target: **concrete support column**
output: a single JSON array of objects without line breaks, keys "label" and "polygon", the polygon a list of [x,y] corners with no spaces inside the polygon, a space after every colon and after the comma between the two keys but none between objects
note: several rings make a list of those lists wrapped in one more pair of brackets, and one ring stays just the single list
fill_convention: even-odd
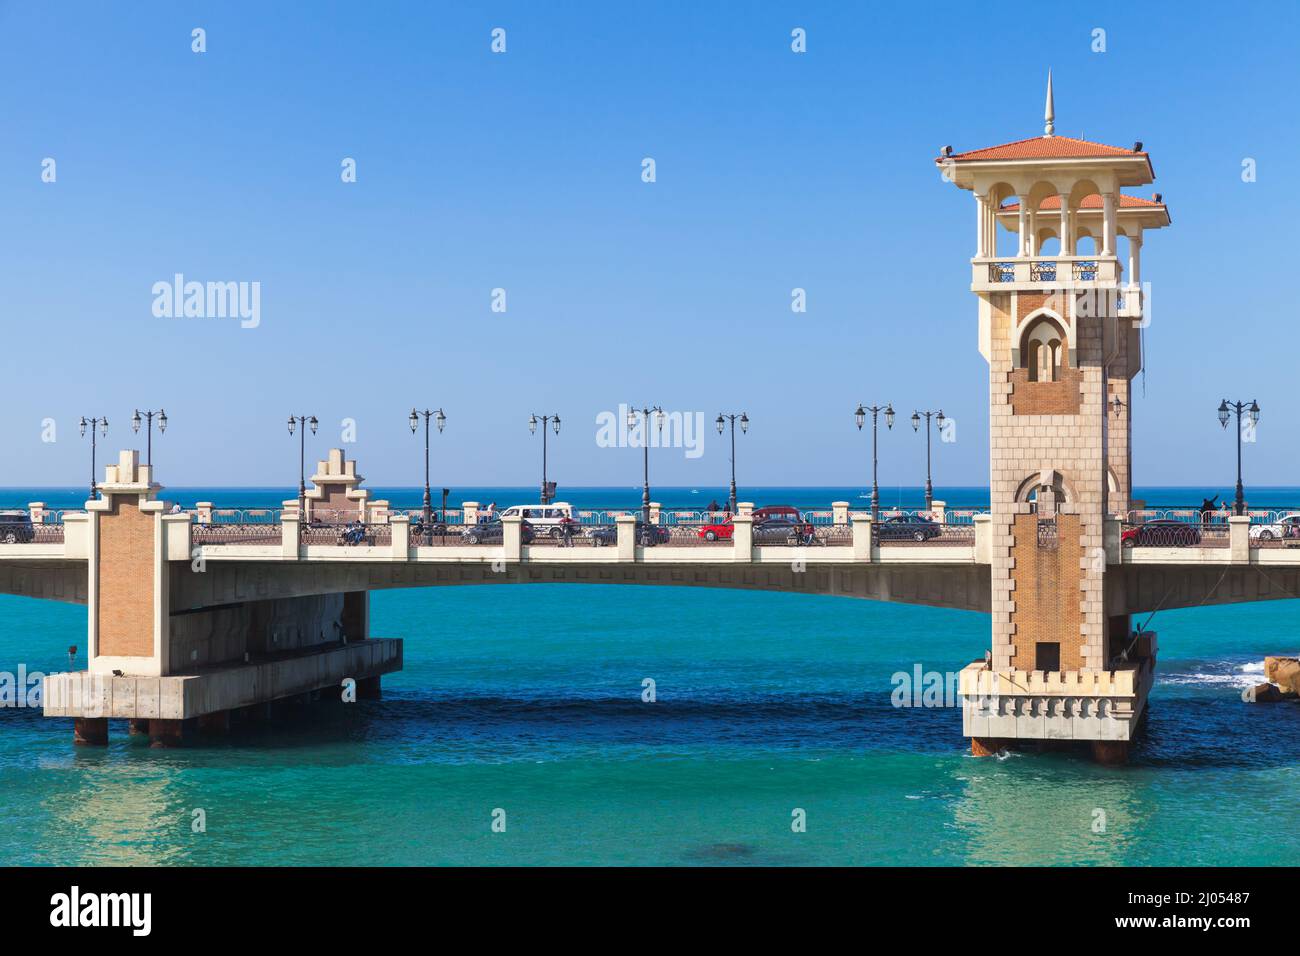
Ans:
[{"label": "concrete support column", "polygon": [[1229,523],[1230,562],[1235,563],[1249,563],[1250,556],[1249,543],[1249,531],[1250,519],[1249,515],[1230,515]]},{"label": "concrete support column", "polygon": [[522,517],[518,515],[502,516],[503,548],[505,561],[518,563],[522,558]]},{"label": "concrete support column", "polygon": [[661,511],[662,507],[660,503],[652,501],[649,505],[649,519],[651,524],[657,525],[661,523]]},{"label": "concrete support column", "polygon": [[754,508],[753,502],[745,502],[737,502],[737,515],[747,517],[751,516]]},{"label": "concrete support column", "polygon": [[154,748],[161,748],[178,747],[183,745],[191,721],[178,719],[151,719],[149,723],[150,746]]},{"label": "concrete support column", "polygon": [[993,254],[986,246],[987,232],[986,216],[987,202],[983,196],[976,193],[975,197],[977,210],[977,238],[976,257],[984,257]]},{"label": "concrete support column", "polygon": [[931,508],[930,512],[934,521],[940,524],[946,523],[946,502],[939,500],[933,500],[931,504]]},{"label": "concrete support column", "polygon": [[296,558],[300,557],[300,521],[297,515],[283,514],[282,519],[282,556]]},{"label": "concrete support column", "polygon": [[477,523],[478,517],[479,502],[467,501],[462,504],[463,517],[462,520],[465,525],[472,525]]},{"label": "concrete support column", "polygon": [[29,508],[30,520],[34,526],[38,526],[44,522],[46,507],[44,502],[29,502]]},{"label": "concrete support column", "polygon": [[107,745],[109,735],[107,718],[83,718],[75,718],[74,725],[74,744],[100,746]]},{"label": "concrete support column", "polygon": [[872,562],[874,555],[872,540],[872,517],[868,514],[861,514],[852,516],[852,531],[853,557],[856,562]]},{"label": "concrete support column", "polygon": [[635,529],[636,519],[634,515],[619,515],[615,517],[616,527],[617,560],[621,562],[630,562],[635,560]]},{"label": "concrete support column", "polygon": [[391,531],[391,548],[393,557],[404,560],[408,558],[410,546],[410,517],[405,515],[392,515],[389,520]]},{"label": "concrete support column", "polygon": [[733,534],[732,538],[733,550],[733,561],[747,563],[753,561],[753,554],[752,515],[747,513],[733,517]]},{"label": "concrete support column", "polygon": [[1037,226],[1037,211],[1031,208],[1028,214],[1029,242],[1029,256],[1036,257],[1039,253]]},{"label": "concrete support column", "polygon": [[195,511],[198,523],[203,524],[212,524],[213,503],[204,501],[206,502],[197,502],[195,506]]},{"label": "concrete support column", "polygon": [[843,526],[849,524],[849,511],[850,503],[845,501],[836,501],[832,503],[833,526]]}]

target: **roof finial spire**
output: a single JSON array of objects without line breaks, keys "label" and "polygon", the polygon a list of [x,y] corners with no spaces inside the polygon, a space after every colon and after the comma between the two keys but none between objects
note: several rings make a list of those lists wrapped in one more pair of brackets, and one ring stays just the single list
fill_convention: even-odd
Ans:
[{"label": "roof finial spire", "polygon": [[1046,104],[1044,117],[1045,121],[1045,131],[1044,135],[1049,137],[1053,135],[1054,129],[1054,106],[1052,76],[1051,70],[1049,69],[1047,84]]}]

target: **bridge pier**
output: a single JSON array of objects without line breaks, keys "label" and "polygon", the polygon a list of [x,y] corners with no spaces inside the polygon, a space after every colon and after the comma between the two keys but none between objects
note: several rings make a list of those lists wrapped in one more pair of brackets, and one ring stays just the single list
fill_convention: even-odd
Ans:
[{"label": "bridge pier", "polygon": [[[345,680],[356,680],[360,697],[378,698],[380,675],[402,668],[402,641],[370,638],[368,589],[364,580],[350,580],[339,590],[273,597],[264,579],[232,583],[192,554],[193,530],[189,514],[168,514],[148,465],[141,465],[136,452],[124,451],[116,465],[107,465],[100,498],[89,501],[79,544],[87,564],[88,671],[50,675],[45,682],[44,714],[75,719],[74,740],[79,744],[106,744],[108,718],[127,719],[131,735],[148,733],[152,747],[179,746],[192,735],[227,735],[232,710],[272,719],[271,703],[282,701],[308,702],[321,691],[336,693]],[[355,491],[355,463],[342,464],[341,453],[333,453],[318,476],[323,501],[365,499],[365,493]]]}]

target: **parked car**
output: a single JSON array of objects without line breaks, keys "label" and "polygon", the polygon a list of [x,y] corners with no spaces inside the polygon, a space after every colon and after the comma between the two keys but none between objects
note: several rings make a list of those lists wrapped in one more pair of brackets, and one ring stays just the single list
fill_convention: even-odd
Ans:
[{"label": "parked car", "polygon": [[752,533],[754,543],[798,545],[819,543],[812,525],[797,518],[783,513],[767,517],[753,526]]},{"label": "parked car", "polygon": [[35,533],[29,512],[20,510],[5,510],[0,512],[0,543],[12,544],[17,543],[29,543],[34,539]]},{"label": "parked car", "polygon": [[[638,515],[634,528],[634,540],[636,544],[643,546],[651,546],[668,542],[670,535],[668,527],[661,525],[646,525]],[[589,536],[594,546],[611,546],[617,544],[617,535],[616,526],[610,525],[601,525],[591,529]]]},{"label": "parked car", "polygon": [[499,513],[504,516],[519,516],[533,526],[535,534],[559,540],[564,534],[563,524],[568,523],[574,527],[574,533],[577,534],[577,525],[572,506],[565,502],[553,502],[545,505],[512,506]]},{"label": "parked car", "polygon": [[1300,538],[1300,513],[1289,513],[1275,522],[1264,524],[1251,525],[1249,529],[1249,535],[1251,539],[1265,541],[1288,538]]},{"label": "parked car", "polygon": [[756,509],[752,513],[752,518],[755,524],[766,520],[772,517],[781,517],[788,518],[796,522],[802,522],[803,518],[799,510],[791,506],[776,505],[778,506],[766,506]]},{"label": "parked car", "polygon": [[1202,535],[1197,525],[1172,519],[1154,519],[1123,531],[1121,535],[1121,545],[1128,547],[1140,546],[1147,547],[1183,547],[1199,545],[1202,540]]},{"label": "parked car", "polygon": [[928,518],[914,514],[893,515],[884,519],[877,525],[878,539],[882,541],[891,540],[910,540],[922,542],[938,537],[942,534],[942,526]]},{"label": "parked car", "polygon": [[[466,527],[461,536],[463,542],[471,545],[484,544],[503,544],[504,524],[500,516],[494,516],[476,524]],[[533,540],[534,532],[532,526],[524,520],[521,524],[521,543],[528,544]]]},{"label": "parked car", "polygon": [[708,541],[731,540],[733,535],[734,527],[729,516],[727,519],[702,525],[697,532],[698,536]]}]

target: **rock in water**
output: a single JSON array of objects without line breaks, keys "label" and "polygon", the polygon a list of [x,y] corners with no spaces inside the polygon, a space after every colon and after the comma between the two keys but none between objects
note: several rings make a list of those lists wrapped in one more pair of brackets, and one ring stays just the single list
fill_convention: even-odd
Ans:
[{"label": "rock in water", "polygon": [[1264,682],[1256,685],[1246,691],[1243,695],[1243,700],[1247,702],[1264,703],[1281,702],[1284,698],[1284,694],[1279,688],[1271,683]]},{"label": "rock in water", "polygon": [[1267,680],[1276,685],[1286,694],[1300,694],[1300,659],[1292,657],[1269,656],[1265,658],[1264,665],[1265,676]]}]

